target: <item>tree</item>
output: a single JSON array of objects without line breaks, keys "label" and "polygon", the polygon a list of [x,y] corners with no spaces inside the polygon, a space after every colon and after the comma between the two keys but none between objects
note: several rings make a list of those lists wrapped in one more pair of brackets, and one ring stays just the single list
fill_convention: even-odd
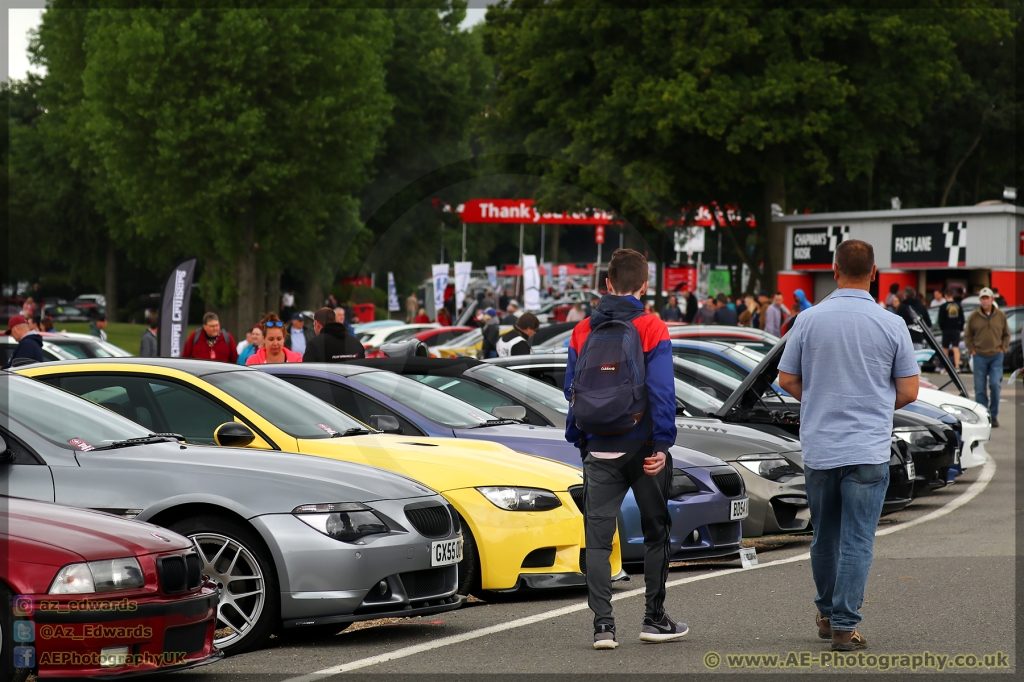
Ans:
[{"label": "tree", "polygon": [[54,85],[66,110],[62,131],[86,142],[78,161],[93,171],[93,186],[103,187],[101,211],[123,210],[125,230],[131,237],[151,241],[167,252],[199,254],[204,263],[203,298],[222,309],[228,327],[236,330],[255,319],[262,308],[266,277],[287,268],[310,272],[320,281],[329,281],[345,244],[359,232],[356,194],[364,184],[368,167],[387,123],[391,102],[385,91],[383,59],[391,43],[390,23],[378,12],[328,3],[327,9],[132,9],[70,10],[71,4],[57,1],[45,12],[37,50],[39,61],[62,80]]},{"label": "tree", "polygon": [[758,214],[755,260],[765,260],[770,275],[781,265],[783,242],[770,224],[771,203],[785,209],[787,186],[828,185],[839,172],[851,177],[870,172],[882,151],[912,147],[914,132],[933,103],[963,94],[972,82],[957,51],[958,42],[971,41],[979,50],[1010,34],[1008,13],[966,3],[946,9],[894,10],[880,2],[851,7],[832,2],[809,9],[789,9],[761,1],[723,9],[688,3],[667,8],[626,10],[608,0],[588,2],[513,0],[489,10],[485,45],[499,72],[495,104],[489,115],[489,144],[505,146],[513,139],[532,157],[518,170],[544,176],[547,200],[571,201],[590,191],[610,201],[619,213],[632,219],[663,249],[665,216],[676,217],[684,202],[732,201]]}]

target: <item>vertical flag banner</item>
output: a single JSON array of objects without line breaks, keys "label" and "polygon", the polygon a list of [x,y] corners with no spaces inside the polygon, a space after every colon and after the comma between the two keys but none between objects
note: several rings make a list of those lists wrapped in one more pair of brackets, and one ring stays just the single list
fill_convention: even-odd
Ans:
[{"label": "vertical flag banner", "polygon": [[438,310],[443,309],[445,292],[448,284],[448,279],[449,267],[446,262],[445,264],[436,264],[432,265],[432,274],[434,294],[434,311],[435,317]]},{"label": "vertical flag banner", "polygon": [[554,286],[554,281],[553,264],[549,262],[541,263],[544,273],[542,280],[542,286],[546,289]]},{"label": "vertical flag banner", "polygon": [[497,266],[486,266],[486,275],[492,289],[492,291],[498,289],[497,272]]},{"label": "vertical flag banner", "polygon": [[469,281],[471,276],[472,262],[456,262],[454,266],[455,282],[456,310],[462,310],[463,304],[468,288]]},{"label": "vertical flag banner", "polygon": [[539,293],[540,283],[540,278],[536,255],[523,255],[523,271],[524,309],[528,311],[537,311],[540,307],[540,297]]},{"label": "vertical flag banner", "polygon": [[558,265],[558,285],[559,289],[563,292],[567,290],[568,282],[568,267],[565,265]]},{"label": "vertical flag banner", "polygon": [[388,296],[388,312],[394,312],[399,311],[400,307],[395,280],[393,272],[388,271],[388,278],[387,288]]},{"label": "vertical flag banner", "polygon": [[189,258],[176,265],[170,273],[163,287],[158,324],[158,355],[165,357],[180,357],[186,338],[191,289],[197,261],[196,258]]},{"label": "vertical flag banner", "polygon": [[657,276],[657,265],[655,261],[648,261],[648,287],[650,291],[655,291],[657,284],[656,280]]}]

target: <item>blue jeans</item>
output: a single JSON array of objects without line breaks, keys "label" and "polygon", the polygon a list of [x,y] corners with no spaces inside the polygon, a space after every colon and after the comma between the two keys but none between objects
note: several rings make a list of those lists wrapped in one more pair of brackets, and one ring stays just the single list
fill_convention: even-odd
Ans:
[{"label": "blue jeans", "polygon": [[812,571],[817,591],[815,603],[822,618],[829,618],[832,630],[853,631],[861,620],[860,610],[873,557],[874,535],[879,521],[889,480],[889,464],[854,465],[821,470],[805,467],[807,494],[814,534],[810,549]]},{"label": "blue jeans", "polygon": [[[999,403],[1003,373],[1004,353],[998,353],[990,358],[979,354],[973,355],[973,371],[976,402],[988,408],[993,419],[998,418]],[[989,389],[991,393],[991,405],[989,398]]]}]

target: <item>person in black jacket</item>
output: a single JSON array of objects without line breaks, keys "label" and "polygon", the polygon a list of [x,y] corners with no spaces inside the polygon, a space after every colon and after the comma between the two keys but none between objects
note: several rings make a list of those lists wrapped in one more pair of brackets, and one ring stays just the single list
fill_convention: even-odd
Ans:
[{"label": "person in black jacket", "polygon": [[684,289],[682,293],[685,304],[685,312],[683,316],[683,322],[689,324],[694,323],[697,316],[699,304],[697,299],[692,290]]},{"label": "person in black jacket", "polygon": [[966,319],[962,307],[962,295],[959,290],[947,289],[945,293],[946,302],[939,306],[938,317],[938,324],[942,333],[941,346],[953,362],[956,368],[960,369],[960,350],[959,346]]},{"label": "person in black jacket", "polygon": [[18,343],[13,353],[4,365],[3,369],[11,369],[16,359],[25,359],[37,362],[43,362],[44,358],[42,350],[42,336],[37,332],[31,330],[25,317],[20,315],[16,315],[10,318],[6,334],[14,338]]},{"label": "person in black jacket", "polygon": [[361,343],[351,334],[343,323],[337,322],[336,311],[325,307],[316,311],[314,315],[314,330],[316,335],[307,345],[303,358],[303,362],[326,362],[331,363],[342,362],[346,360],[365,357],[365,351]]},{"label": "person in black jacket", "polygon": [[[913,310],[920,317],[921,323],[929,327],[931,326],[931,319],[928,309],[918,297],[915,287],[909,286],[899,293],[900,304],[895,313],[903,318],[909,327],[914,323],[909,311]],[[924,339],[924,334],[911,328],[910,332],[913,345],[915,349],[923,349]]]}]

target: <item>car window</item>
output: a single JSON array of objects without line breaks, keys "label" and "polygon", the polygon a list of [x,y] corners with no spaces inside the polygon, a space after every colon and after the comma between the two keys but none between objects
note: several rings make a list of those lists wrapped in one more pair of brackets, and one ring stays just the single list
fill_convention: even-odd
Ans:
[{"label": "car window", "polygon": [[219,425],[236,419],[233,412],[194,388],[174,383],[151,379],[147,382],[163,415],[169,432],[183,435],[189,443],[216,444],[213,435]]},{"label": "car window", "polygon": [[286,433],[296,438],[315,439],[332,437],[332,433],[342,433],[350,428],[364,428],[365,426],[335,407],[276,377],[257,371],[228,371],[206,375],[204,379],[237,400]]},{"label": "car window", "polygon": [[450,428],[467,428],[480,425],[495,417],[471,404],[409,378],[389,372],[367,372],[351,376],[353,381],[373,389],[435,422]]},{"label": "car window", "polygon": [[151,431],[118,414],[100,407],[71,393],[28,378],[15,375],[8,375],[3,378],[4,384],[0,389],[0,414],[9,416],[59,447],[70,450],[81,450],[101,447],[115,441],[148,436]]},{"label": "car window", "polygon": [[371,415],[386,415],[396,417],[404,435],[425,435],[420,429],[404,417],[377,401],[349,387],[335,383],[304,377],[278,375],[287,382],[333,405],[349,415],[369,425]]},{"label": "car window", "polygon": [[723,403],[721,400],[706,393],[699,388],[688,384],[678,378],[674,378],[674,384],[676,397],[690,407],[694,407],[705,413],[713,413],[722,407]]},{"label": "car window", "polygon": [[492,411],[495,407],[516,405],[515,402],[498,392],[482,385],[456,377],[425,375],[411,375],[406,376],[459,399],[488,412]]},{"label": "car window", "polygon": [[87,374],[83,375],[61,377],[59,385],[64,389],[117,413],[151,431],[164,432],[170,431],[167,424],[159,413],[145,378],[140,376],[117,374]]},{"label": "car window", "polygon": [[534,367],[524,367],[522,368],[511,368],[560,390],[564,390],[565,378],[565,369]]},{"label": "car window", "polygon": [[79,344],[72,342],[63,341],[59,343],[53,342],[53,343],[76,358],[82,359],[91,357],[86,352],[86,350]]},{"label": "car window", "polygon": [[685,350],[681,353],[687,359],[706,367],[716,370],[741,381],[745,378],[745,373],[742,373],[730,363],[722,358],[697,351]]},{"label": "car window", "polygon": [[395,342],[412,336],[417,333],[421,329],[404,329],[386,334],[382,343],[386,343]]},{"label": "car window", "polygon": [[506,368],[489,364],[482,364],[472,370],[474,376],[478,376],[486,381],[501,384],[516,392],[540,403],[549,409],[555,410],[563,414],[568,414],[568,403],[565,398],[563,391],[532,378],[518,373]]}]

